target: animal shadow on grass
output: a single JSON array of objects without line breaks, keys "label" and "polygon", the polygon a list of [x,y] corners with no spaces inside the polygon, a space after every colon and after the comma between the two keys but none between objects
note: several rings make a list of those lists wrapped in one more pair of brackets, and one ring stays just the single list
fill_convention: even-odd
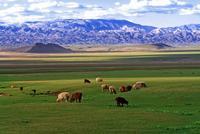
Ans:
[{"label": "animal shadow on grass", "polygon": [[137,108],[142,107],[138,104],[132,104],[124,105],[123,107],[121,106],[117,106],[117,104],[115,103],[113,104],[111,104],[106,107],[111,108]]}]

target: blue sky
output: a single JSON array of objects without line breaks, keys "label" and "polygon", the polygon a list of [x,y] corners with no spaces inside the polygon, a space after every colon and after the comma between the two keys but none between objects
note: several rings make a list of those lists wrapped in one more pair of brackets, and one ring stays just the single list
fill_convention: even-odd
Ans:
[{"label": "blue sky", "polygon": [[200,0],[105,0],[57,0],[0,0],[0,22],[13,23],[22,23],[26,21],[42,21],[58,19],[95,19],[99,18],[104,19],[125,19],[137,23],[145,25],[149,25],[158,27],[162,27],[177,26],[187,24],[200,24]]}]

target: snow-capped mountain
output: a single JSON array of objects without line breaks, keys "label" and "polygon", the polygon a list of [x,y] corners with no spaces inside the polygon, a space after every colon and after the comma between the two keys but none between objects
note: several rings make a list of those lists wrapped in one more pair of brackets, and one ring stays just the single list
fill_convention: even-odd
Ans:
[{"label": "snow-capped mountain", "polygon": [[146,39],[151,41],[152,42],[159,42],[171,44],[193,44],[200,43],[200,25],[183,25],[185,26],[175,27],[161,28],[157,28],[148,33],[146,37],[147,37]]},{"label": "snow-capped mountain", "polygon": [[116,20],[92,19],[88,20],[76,19],[70,19],[66,20],[59,20],[43,22],[28,22],[21,24],[7,24],[0,21],[0,47],[18,47],[28,45],[32,45],[38,42],[45,43],[68,44],[119,44],[128,43],[137,44],[165,43],[172,45],[193,44],[200,43],[200,25],[188,25],[177,27],[159,28],[148,26],[144,26],[137,24],[124,20]]}]

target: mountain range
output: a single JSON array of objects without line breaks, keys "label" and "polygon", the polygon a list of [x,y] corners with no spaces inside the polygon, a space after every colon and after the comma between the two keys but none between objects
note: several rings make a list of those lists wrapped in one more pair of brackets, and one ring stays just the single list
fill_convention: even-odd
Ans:
[{"label": "mountain range", "polygon": [[159,28],[155,27],[136,24],[126,20],[90,19],[64,19],[66,20],[43,21],[30,22],[26,22],[21,24],[9,24],[0,22],[0,48],[19,47],[31,45],[39,42],[42,43],[54,43],[62,45],[77,44],[145,44],[162,43],[167,44],[172,46],[181,45],[187,45],[196,44],[200,43],[200,24],[195,24],[173,27]]}]

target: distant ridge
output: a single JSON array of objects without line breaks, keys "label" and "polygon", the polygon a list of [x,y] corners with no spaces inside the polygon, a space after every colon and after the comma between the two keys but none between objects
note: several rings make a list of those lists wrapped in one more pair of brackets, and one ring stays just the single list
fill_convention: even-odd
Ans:
[{"label": "distant ridge", "polygon": [[158,49],[172,48],[172,46],[162,43],[154,43],[156,44],[152,44],[150,45],[154,46]]},{"label": "distant ridge", "polygon": [[36,43],[31,49],[26,52],[29,53],[71,53],[74,52],[70,49],[67,49],[59,45],[51,43],[46,44],[40,43]]},{"label": "distant ridge", "polygon": [[109,45],[116,44],[154,44],[159,43],[170,44],[170,46],[185,45],[193,45],[200,44],[200,24],[195,24],[173,27],[159,28],[150,26],[146,26],[134,23],[126,20],[104,19],[63,19],[65,20],[42,21],[31,22],[27,22],[20,24],[12,24],[0,23],[0,48],[18,48],[24,46],[29,46],[39,42],[48,43],[48,42],[63,45],[76,45],[74,44],[83,45],[101,45],[105,44]]}]

